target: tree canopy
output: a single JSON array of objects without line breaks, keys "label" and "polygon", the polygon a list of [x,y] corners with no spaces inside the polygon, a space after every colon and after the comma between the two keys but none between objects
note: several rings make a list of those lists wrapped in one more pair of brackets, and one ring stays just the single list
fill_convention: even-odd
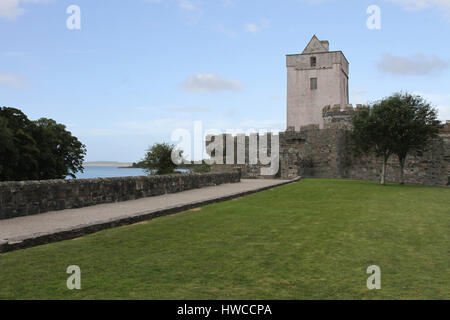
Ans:
[{"label": "tree canopy", "polygon": [[147,173],[160,175],[167,174],[173,174],[178,165],[172,160],[172,154],[177,151],[180,158],[182,153],[183,152],[175,150],[175,146],[171,144],[165,143],[155,143],[152,147],[148,149],[143,162],[143,166]]},{"label": "tree canopy", "polygon": [[82,162],[86,153],[86,147],[62,125],[51,119],[44,118],[34,121],[29,120],[25,114],[18,109],[6,107],[0,108],[0,180],[4,181],[13,180],[33,180],[62,179],[68,176],[75,177],[75,173],[83,170]]}]

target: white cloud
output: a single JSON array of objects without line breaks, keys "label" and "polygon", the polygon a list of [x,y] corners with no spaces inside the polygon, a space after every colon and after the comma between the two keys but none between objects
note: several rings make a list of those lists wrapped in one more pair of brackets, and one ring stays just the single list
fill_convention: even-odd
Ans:
[{"label": "white cloud", "polygon": [[170,1],[164,0],[144,0],[144,2],[159,5],[165,4],[166,8],[171,8],[175,6],[180,12],[182,16],[186,19],[189,24],[197,24],[203,14],[201,7],[201,0],[174,0]]},{"label": "white cloud", "polygon": [[203,12],[198,3],[193,1],[187,0],[178,0],[178,7],[181,11],[181,12],[185,19],[187,19],[188,23],[193,24],[197,24],[203,14]]},{"label": "white cloud", "polygon": [[23,3],[33,3],[37,4],[42,3],[46,3],[51,1],[53,0],[0,0],[0,18],[3,18],[9,20],[14,20],[16,19],[26,11],[21,7],[22,2]]},{"label": "white cloud", "polygon": [[[400,6],[404,9],[410,11],[415,11],[427,9],[436,9],[443,12],[444,15],[450,20],[450,0],[383,0],[389,2],[396,4]],[[317,5],[332,2],[338,0],[302,0],[311,5]]]},{"label": "white cloud", "polygon": [[[173,132],[178,129],[186,129],[194,136],[194,122],[190,120],[171,117],[145,121],[126,121],[114,123],[110,128],[91,128],[74,130],[79,137],[113,137],[136,136],[159,136],[170,137]],[[202,121],[202,134],[216,132],[217,134],[222,133],[229,133],[234,134],[256,132],[279,132],[284,130],[285,126],[285,121],[276,119],[263,121],[253,120],[246,120],[239,122],[230,117],[216,117],[207,121]]]},{"label": "white cloud", "polygon": [[[250,33],[256,33],[261,31],[264,29],[269,27],[269,20],[265,19],[260,19],[259,22],[246,23],[244,26],[244,31]],[[222,24],[219,24],[215,29],[221,33],[231,38],[235,38],[239,36],[240,32],[235,32],[234,30],[227,28]]]},{"label": "white cloud", "polygon": [[245,31],[251,33],[255,33],[260,31],[263,29],[268,28],[269,24],[269,20],[265,19],[259,19],[261,20],[257,23],[247,23],[245,26]]},{"label": "white cloud", "polygon": [[0,74],[0,84],[11,88],[18,89],[22,89],[28,86],[29,84],[27,80],[22,76],[16,74],[6,73],[4,74]]},{"label": "white cloud", "polygon": [[207,107],[177,107],[175,108],[170,108],[169,111],[179,113],[204,113],[212,111]]},{"label": "white cloud", "polygon": [[236,38],[238,36],[237,33],[232,30],[225,27],[224,25],[220,24],[214,29],[217,31],[231,38]]},{"label": "white cloud", "polygon": [[401,6],[406,10],[421,10],[431,8],[435,8],[442,11],[448,16],[450,15],[450,1],[448,0],[387,0],[387,1],[395,3]]},{"label": "white cloud", "polygon": [[421,54],[416,55],[410,58],[408,57],[394,56],[390,54],[385,54],[382,58],[377,64],[378,69],[382,72],[385,73],[403,75],[425,75],[439,73],[449,68],[449,63],[435,56],[428,57]]},{"label": "white cloud", "polygon": [[181,86],[185,91],[192,92],[208,92],[230,90],[238,90],[243,87],[241,83],[235,80],[231,79],[224,79],[217,74],[213,73],[199,73],[191,76],[182,83],[181,82]]},{"label": "white cloud", "polygon": [[126,121],[114,124],[118,127],[117,132],[121,133],[126,132],[129,134],[143,135],[156,134],[167,134],[179,128],[190,128],[192,125],[192,121],[186,120],[182,120],[174,118],[165,118],[161,119],[157,119],[148,121]]},{"label": "white cloud", "polygon": [[253,23],[247,23],[245,27],[245,30],[248,32],[253,33],[258,32],[260,31],[260,27],[257,25]]},{"label": "white cloud", "polygon": [[10,20],[14,20],[24,12],[24,9],[20,8],[19,5],[19,0],[1,0],[0,3],[0,17],[3,18]]},{"label": "white cloud", "polygon": [[186,0],[180,0],[179,3],[179,8],[186,11],[195,11],[199,9],[194,4],[194,3],[190,1]]},{"label": "white cloud", "polygon": [[146,121],[125,121],[114,123],[108,128],[90,128],[77,130],[77,135],[85,137],[98,137],[131,136],[135,135],[139,136],[146,135],[168,135],[175,130],[179,128],[188,128],[192,127],[192,121],[182,120],[175,118],[161,118],[163,119],[158,119]]},{"label": "white cloud", "polygon": [[141,106],[137,106],[135,107],[130,107],[129,109],[137,111],[147,112],[151,112],[154,114],[158,113],[161,114],[170,113],[168,114],[183,113],[181,114],[190,113],[208,113],[212,111],[211,108],[207,107],[197,106],[188,106],[166,107],[155,107]]}]

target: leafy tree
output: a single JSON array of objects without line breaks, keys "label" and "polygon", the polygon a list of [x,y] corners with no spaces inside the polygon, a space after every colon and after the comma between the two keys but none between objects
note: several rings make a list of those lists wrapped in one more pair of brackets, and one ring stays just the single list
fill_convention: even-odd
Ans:
[{"label": "leafy tree", "polygon": [[383,160],[380,179],[380,184],[385,184],[387,162],[392,154],[390,137],[384,133],[387,129],[388,124],[385,120],[386,116],[380,109],[380,105],[376,104],[372,106],[367,106],[355,114],[353,121],[353,129],[351,133],[352,146],[356,154],[366,153],[367,154],[372,153]]},{"label": "leafy tree", "polygon": [[143,162],[143,167],[148,174],[155,174],[159,175],[166,174],[173,174],[178,165],[172,161],[172,153],[178,153],[181,158],[182,151],[176,151],[175,146],[167,143],[155,143],[152,147],[148,149]]},{"label": "leafy tree", "polygon": [[83,161],[86,150],[85,146],[75,137],[71,133],[67,131],[65,126],[51,119],[42,118],[34,122],[33,136],[36,141],[39,151],[37,158],[39,166],[39,179],[62,179],[69,175],[74,178],[76,172],[83,171]]},{"label": "leafy tree", "polygon": [[380,180],[381,184],[385,184],[387,163],[391,155],[396,155],[400,163],[400,182],[403,183],[404,179],[404,168],[406,156],[415,151],[423,151],[430,139],[438,133],[440,127],[440,123],[437,119],[437,113],[424,99],[419,96],[414,96],[407,93],[395,93],[395,94],[361,110],[353,117],[353,130],[351,134],[352,144],[356,153],[373,153],[377,156],[382,158],[383,161]]},{"label": "leafy tree", "polygon": [[2,107],[0,111],[0,180],[28,180],[59,179],[64,178],[68,175],[73,177],[76,172],[83,170],[82,164],[86,150],[85,146],[74,137],[66,129],[64,125],[58,124],[53,120],[49,119],[40,119],[36,121],[30,121],[22,111],[14,108]]},{"label": "leafy tree", "polygon": [[7,165],[14,157],[14,155],[17,155],[17,151],[14,145],[14,136],[12,131],[8,127],[8,123],[6,119],[0,116],[0,180],[3,180],[3,175],[9,175],[10,173],[8,172],[9,166]]},{"label": "leafy tree", "polygon": [[391,149],[398,159],[400,164],[400,183],[404,184],[404,169],[406,157],[413,152],[424,152],[431,138],[436,137],[442,127],[441,123],[437,118],[437,111],[426,101],[420,95],[412,95],[408,93],[397,93],[382,101],[384,108],[389,110],[390,115],[392,143]]},{"label": "leafy tree", "polygon": [[0,117],[3,123],[2,134],[3,138],[6,139],[6,145],[0,148],[0,157],[1,165],[0,180],[33,180],[38,179],[38,164],[36,159],[39,151],[37,148],[36,143],[31,134],[33,124],[21,110],[4,107],[0,109]]}]

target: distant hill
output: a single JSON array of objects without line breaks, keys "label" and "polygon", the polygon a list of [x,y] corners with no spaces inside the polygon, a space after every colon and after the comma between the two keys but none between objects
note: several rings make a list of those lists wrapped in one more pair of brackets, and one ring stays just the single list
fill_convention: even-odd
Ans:
[{"label": "distant hill", "polygon": [[84,161],[83,166],[111,166],[128,167],[130,166],[134,163],[129,162],[125,162],[107,161],[91,161],[89,162],[85,162]]}]

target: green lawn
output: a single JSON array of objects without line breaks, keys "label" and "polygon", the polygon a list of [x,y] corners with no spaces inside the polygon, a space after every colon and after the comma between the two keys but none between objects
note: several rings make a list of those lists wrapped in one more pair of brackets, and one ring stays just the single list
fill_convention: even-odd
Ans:
[{"label": "green lawn", "polygon": [[[338,180],[310,179],[231,201],[206,206],[200,209],[160,218],[141,224],[108,230],[81,238],[8,253],[0,255],[0,298],[27,299],[450,299],[450,189],[417,186],[381,185],[371,182]],[[70,291],[66,287],[66,267],[77,264],[81,269],[82,289]],[[379,265],[382,273],[381,290],[368,291],[366,268],[371,265]]]}]

